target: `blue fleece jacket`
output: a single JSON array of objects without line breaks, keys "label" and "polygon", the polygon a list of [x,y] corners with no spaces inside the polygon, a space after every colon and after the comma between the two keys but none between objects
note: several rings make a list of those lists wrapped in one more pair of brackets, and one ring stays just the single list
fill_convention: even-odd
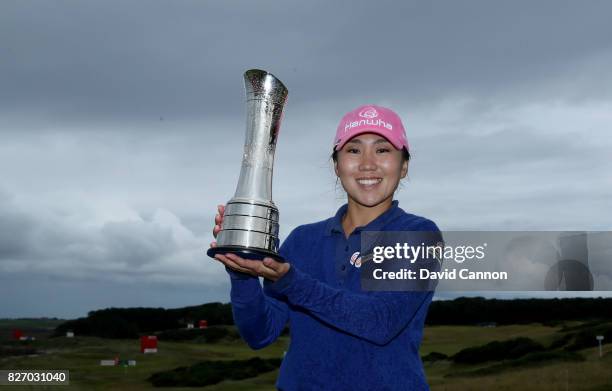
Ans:
[{"label": "blue fleece jacket", "polygon": [[320,222],[301,226],[292,231],[278,251],[291,265],[290,270],[276,282],[265,280],[263,289],[258,278],[228,270],[231,277],[231,297],[234,320],[243,338],[252,349],[262,348],[274,342],[289,321],[291,343],[282,364],[276,386],[283,391],[304,390],[429,390],[419,354],[424,322],[434,292],[366,292],[361,290],[359,269],[351,265],[350,257],[361,249],[360,235],[362,231],[438,231],[438,227],[430,220],[404,212],[394,200],[392,207],[366,226],[356,228],[347,239],[340,222],[347,209],[347,205],[342,206],[334,217]]}]

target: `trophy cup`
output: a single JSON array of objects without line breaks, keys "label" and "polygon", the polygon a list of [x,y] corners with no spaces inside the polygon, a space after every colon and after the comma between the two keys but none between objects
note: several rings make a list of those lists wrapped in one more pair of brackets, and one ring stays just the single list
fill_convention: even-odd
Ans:
[{"label": "trophy cup", "polygon": [[244,258],[261,260],[265,257],[271,257],[280,261],[284,260],[278,253],[279,212],[272,199],[272,185],[274,154],[282,116],[282,111],[287,97],[288,91],[281,81],[266,71],[254,69],[246,71],[244,75],[247,103],[247,118],[246,135],[240,175],[234,197],[226,204],[222,226],[217,238],[217,246],[209,249],[206,254],[212,258],[217,254],[233,253]]}]

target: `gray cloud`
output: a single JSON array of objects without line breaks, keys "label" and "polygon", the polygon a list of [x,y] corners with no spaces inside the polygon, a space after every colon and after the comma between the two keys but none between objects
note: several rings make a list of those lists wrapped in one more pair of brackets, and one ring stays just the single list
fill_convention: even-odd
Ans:
[{"label": "gray cloud", "polygon": [[12,258],[17,259],[21,257],[28,249],[28,235],[34,227],[34,222],[27,216],[13,211],[8,207],[10,200],[9,196],[0,192],[0,232],[3,232],[0,236],[0,259]]},{"label": "gray cloud", "polygon": [[[7,75],[0,97],[3,107],[47,118],[78,120],[144,120],[148,118],[215,118],[221,115],[239,115],[241,110],[232,108],[231,101],[241,99],[241,82],[236,76],[251,67],[263,67],[276,73],[292,88],[291,99],[297,106],[318,99],[404,99],[410,104],[428,104],[448,95],[484,95],[496,100],[509,94],[523,96],[532,84],[556,78],[574,78],[584,67],[610,79],[610,68],[596,65],[610,62],[611,43],[606,39],[612,32],[607,19],[611,5],[606,2],[552,2],[498,4],[484,1],[411,3],[379,2],[375,7],[366,2],[346,4],[265,2],[232,4],[191,2],[134,2],[76,3],[68,2],[3,2],[0,22],[3,26],[1,74]],[[589,98],[608,93],[599,88],[582,95]]]},{"label": "gray cloud", "polygon": [[[51,276],[61,280],[81,279],[141,283],[168,283],[198,285],[204,279],[214,280],[225,276],[225,271],[204,256],[204,240],[182,225],[179,219],[169,211],[157,210],[150,219],[141,219],[135,212],[129,217],[129,211],[124,211],[123,220],[98,223],[86,216],[67,216],[57,212],[36,210],[23,210],[20,205],[6,203],[0,204],[3,238],[0,244],[0,270],[3,274],[14,273]],[[12,211],[12,218],[6,218],[8,210]],[[78,214],[82,210],[77,207],[73,211]]]}]

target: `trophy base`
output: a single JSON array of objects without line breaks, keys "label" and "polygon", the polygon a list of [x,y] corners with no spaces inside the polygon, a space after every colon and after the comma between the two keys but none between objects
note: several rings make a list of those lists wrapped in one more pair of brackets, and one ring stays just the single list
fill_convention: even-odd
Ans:
[{"label": "trophy base", "polygon": [[285,261],[283,257],[276,253],[271,252],[263,250],[250,248],[239,246],[221,246],[217,247],[212,247],[207,250],[207,255],[213,259],[217,254],[222,254],[231,253],[239,256],[245,259],[256,260],[262,260],[267,257],[275,259],[276,261],[283,262]]}]

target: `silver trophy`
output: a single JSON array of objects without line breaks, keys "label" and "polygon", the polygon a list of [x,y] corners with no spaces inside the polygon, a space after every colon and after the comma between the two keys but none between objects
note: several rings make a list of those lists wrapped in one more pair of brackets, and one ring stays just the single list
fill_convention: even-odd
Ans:
[{"label": "silver trophy", "polygon": [[207,254],[213,258],[216,254],[234,253],[244,258],[257,259],[272,257],[278,260],[283,260],[278,253],[279,212],[272,199],[272,185],[274,154],[282,117],[282,113],[288,91],[281,81],[266,71],[254,69],[246,71],[244,75],[247,103],[247,117],[246,136],[240,176],[234,197],[226,204],[222,228],[217,237],[217,246],[208,250]]}]

